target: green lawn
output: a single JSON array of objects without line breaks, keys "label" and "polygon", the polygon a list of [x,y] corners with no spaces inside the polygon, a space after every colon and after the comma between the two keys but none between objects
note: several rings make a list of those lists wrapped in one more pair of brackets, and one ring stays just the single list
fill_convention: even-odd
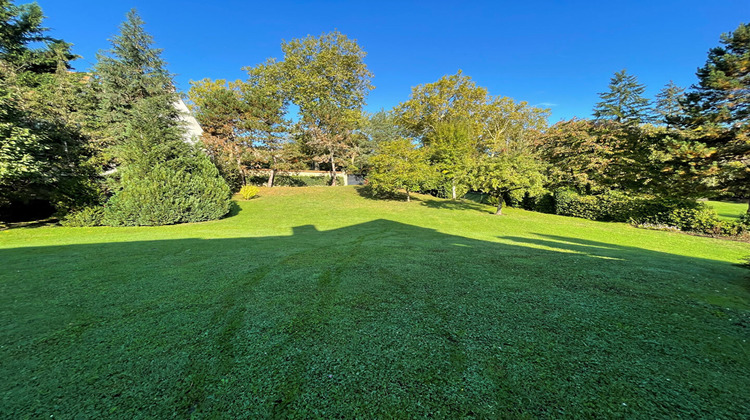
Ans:
[{"label": "green lawn", "polygon": [[241,203],[232,216],[216,222],[153,228],[21,228],[0,232],[0,418],[267,417],[325,418],[488,417],[495,418],[624,417],[747,418],[750,408],[750,271],[737,264],[750,254],[749,244],[508,209],[505,217],[492,216],[492,207],[421,197],[411,203],[373,200],[360,196],[354,187],[263,188],[258,198]]},{"label": "green lawn", "polygon": [[709,207],[714,209],[718,214],[720,218],[728,220],[734,219],[738,219],[740,215],[745,214],[748,208],[748,203],[736,202],[710,201],[706,201],[705,204]]}]

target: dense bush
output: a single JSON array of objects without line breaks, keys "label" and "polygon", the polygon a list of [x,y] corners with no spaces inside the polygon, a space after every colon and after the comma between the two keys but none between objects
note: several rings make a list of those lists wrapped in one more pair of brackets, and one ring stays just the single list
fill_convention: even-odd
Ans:
[{"label": "dense bush", "polygon": [[581,195],[571,190],[559,190],[554,192],[554,205],[556,214],[584,218],[593,220],[623,222],[633,221],[640,222],[652,216],[678,209],[692,209],[696,207],[696,203],[689,201],[664,199],[648,195],[630,195],[615,191],[611,191],[597,195]]},{"label": "dense bush", "polygon": [[227,214],[230,208],[230,189],[224,180],[220,177],[216,168],[205,156],[191,156],[184,158],[176,159],[145,170],[130,168],[122,174],[121,189],[106,203],[102,223],[111,226],[149,226],[204,221],[217,219]]},{"label": "dense bush", "polygon": [[98,226],[102,225],[102,221],[104,213],[104,207],[86,207],[86,208],[68,213],[60,222],[63,226],[72,227],[79,227]]},{"label": "dense bush", "polygon": [[640,220],[633,220],[634,224],[644,227],[677,229],[683,231],[700,233],[712,235],[720,235],[735,236],[744,234],[750,232],[750,217],[744,216],[737,220],[721,220],[713,209],[701,206],[694,208],[680,208],[646,217]]},{"label": "dense bush", "polygon": [[240,189],[239,193],[241,197],[245,200],[248,200],[254,197],[258,194],[259,190],[258,186],[252,185],[245,185]]},{"label": "dense bush", "polygon": [[524,197],[521,203],[522,208],[528,210],[551,214],[555,214],[555,201],[554,197],[552,193],[546,193],[539,195],[533,196],[527,193]]}]

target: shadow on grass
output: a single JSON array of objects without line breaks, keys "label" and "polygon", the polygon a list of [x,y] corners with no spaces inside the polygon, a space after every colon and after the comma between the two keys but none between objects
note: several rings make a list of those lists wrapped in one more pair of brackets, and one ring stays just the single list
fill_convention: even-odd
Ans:
[{"label": "shadow on grass", "polygon": [[230,206],[230,208],[229,213],[222,217],[222,219],[230,218],[239,215],[239,214],[242,210],[242,209],[237,202],[238,201],[232,200]]},{"label": "shadow on grass", "polygon": [[4,222],[0,221],[0,231],[14,229],[31,229],[35,228],[55,226],[58,224],[59,220],[53,217],[41,220],[30,221],[22,222]]},{"label": "shadow on grass", "polygon": [[482,204],[471,201],[461,200],[452,201],[452,200],[425,199],[421,199],[421,204],[431,208],[451,210],[472,210],[487,213],[494,213],[494,209],[491,210],[486,206]]},{"label": "shadow on grass", "polygon": [[[489,212],[485,206],[478,202],[463,200],[458,200],[454,201],[434,198],[428,198],[431,196],[423,195],[417,196],[413,194],[411,200],[419,203],[430,208],[452,210],[474,210],[484,212]],[[399,192],[383,195],[375,195],[367,186],[359,186],[355,188],[360,196],[367,199],[381,201],[398,201],[405,202],[407,197],[405,193]]]},{"label": "shadow on grass", "polygon": [[377,195],[367,186],[355,186],[355,190],[360,197],[371,200],[380,201],[404,201],[405,203],[407,197],[405,193],[399,192],[387,194],[383,194]]},{"label": "shadow on grass", "polygon": [[745,272],[727,263],[562,236],[502,237],[503,243],[476,240],[383,219],[323,232],[310,225],[294,227],[292,235],[254,238],[162,240],[0,249],[0,315],[6,321],[0,332],[1,417],[81,416],[134,415],[149,417],[220,415],[231,417],[400,417],[451,413],[450,417],[588,417],[604,412],[643,417],[664,412],[737,418],[750,401],[749,359],[736,349],[750,327],[743,323],[750,294],[732,283]]}]

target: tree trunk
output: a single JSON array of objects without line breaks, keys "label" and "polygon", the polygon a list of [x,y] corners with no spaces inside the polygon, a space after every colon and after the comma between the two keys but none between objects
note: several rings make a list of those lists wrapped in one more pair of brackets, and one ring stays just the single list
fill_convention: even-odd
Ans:
[{"label": "tree trunk", "polygon": [[274,183],[276,170],[275,169],[271,169],[271,174],[270,172],[269,178],[267,183],[267,187],[272,188]]},{"label": "tree trunk", "polygon": [[410,202],[410,191],[407,189],[406,188],[407,200],[405,201]]},{"label": "tree trunk", "polygon": [[452,200],[456,201],[456,191],[455,178],[452,182]]},{"label": "tree trunk", "polygon": [[502,215],[502,208],[503,202],[502,197],[498,197],[498,205],[495,215]]},{"label": "tree trunk", "polygon": [[748,206],[747,213],[750,214],[750,199],[748,199]]},{"label": "tree trunk", "polygon": [[241,180],[243,186],[246,185],[246,179],[245,172],[242,166],[241,161],[241,156],[237,156],[236,161],[237,159],[237,165]]},{"label": "tree trunk", "polygon": [[333,153],[330,155],[331,173],[331,186],[335,186],[337,185],[336,174],[335,161]]}]

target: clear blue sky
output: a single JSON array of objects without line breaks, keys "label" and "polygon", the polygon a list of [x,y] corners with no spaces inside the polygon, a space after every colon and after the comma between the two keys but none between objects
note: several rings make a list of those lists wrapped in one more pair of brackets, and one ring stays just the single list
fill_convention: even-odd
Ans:
[{"label": "clear blue sky", "polygon": [[408,98],[412,86],[430,82],[461,69],[493,94],[552,108],[552,122],[577,116],[586,118],[614,72],[625,68],[647,86],[650,97],[671,80],[684,87],[695,82],[695,70],[705,62],[707,50],[717,45],[721,33],[734,30],[742,21],[750,21],[750,0],[622,1],[617,2],[529,1],[421,1],[233,1],[179,0],[38,0],[46,15],[51,34],[74,44],[74,52],[84,58],[74,64],[81,71],[92,66],[97,51],[106,48],[128,9],[137,8],[174,74],[180,90],[187,91],[190,80],[245,77],[241,67],[255,65],[270,57],[281,57],[280,42],[337,29],[359,43],[368,54],[366,63],[375,76],[373,82],[376,88],[368,97],[368,110],[388,109]]}]

